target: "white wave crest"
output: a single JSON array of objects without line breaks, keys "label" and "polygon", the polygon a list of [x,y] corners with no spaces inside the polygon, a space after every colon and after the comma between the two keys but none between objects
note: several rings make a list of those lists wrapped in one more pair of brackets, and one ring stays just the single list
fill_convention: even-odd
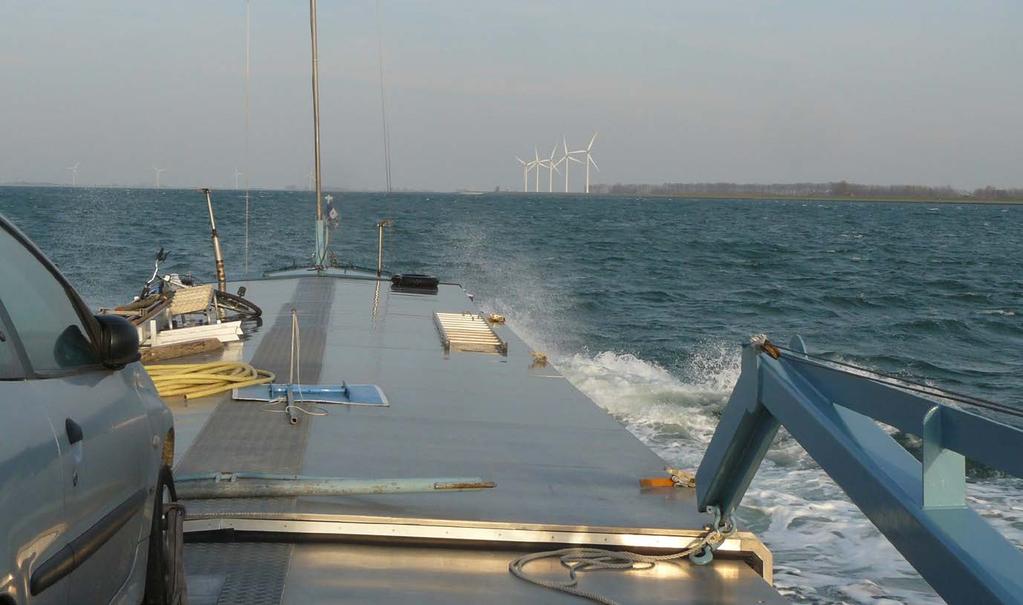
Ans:
[{"label": "white wave crest", "polygon": [[[894,603],[941,603],[911,567],[795,441],[782,430],[739,510],[740,523],[759,534],[776,556],[776,585],[786,595],[811,602]],[[553,357],[554,364],[579,389],[618,418],[631,431],[670,465],[696,470],[741,369],[738,345],[719,343],[705,345],[673,371],[628,353],[605,351],[592,355],[580,353]]]}]

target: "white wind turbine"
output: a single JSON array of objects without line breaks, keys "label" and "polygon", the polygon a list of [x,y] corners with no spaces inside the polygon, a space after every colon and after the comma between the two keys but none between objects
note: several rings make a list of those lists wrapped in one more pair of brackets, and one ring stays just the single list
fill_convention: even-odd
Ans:
[{"label": "white wind turbine", "polygon": [[539,157],[538,149],[534,146],[534,151],[535,159],[532,163],[536,171],[535,180],[535,192],[539,192],[540,168],[544,165],[543,161]]},{"label": "white wind turbine", "polygon": [[524,184],[523,188],[523,192],[528,192],[528,177],[529,171],[533,168],[534,164],[533,161],[527,162],[516,156],[517,161],[522,165],[523,173]]},{"label": "white wind turbine", "polygon": [[590,173],[589,169],[591,164],[599,172],[599,168],[593,159],[591,154],[591,150],[598,133],[595,132],[586,148],[584,149],[574,151],[571,153],[581,154],[585,154],[586,158],[585,162],[586,168],[585,193],[589,194],[590,184]]},{"label": "white wind turbine", "polygon": [[549,171],[549,193],[553,193],[553,174],[555,171],[560,172],[557,167],[562,161],[555,162],[554,159],[557,149],[557,145],[555,143],[549,158],[545,160],[545,164]]},{"label": "white wind turbine", "polygon": [[571,155],[579,153],[579,151],[568,151],[567,140],[564,136],[563,138],[563,149],[564,155],[558,163],[565,162],[565,193],[568,193],[569,189],[569,168],[570,162],[584,163]]},{"label": "white wind turbine", "polygon": [[239,177],[245,174],[236,168],[235,173],[234,171],[235,185],[235,190],[239,190]]},{"label": "white wind turbine", "polygon": [[76,161],[74,165],[67,168],[71,173],[72,177],[72,187],[77,187],[77,176],[78,168],[80,163]]},{"label": "white wind turbine", "polygon": [[153,165],[153,169],[155,173],[155,185],[156,189],[161,189],[161,174],[167,170],[164,168],[159,168]]}]

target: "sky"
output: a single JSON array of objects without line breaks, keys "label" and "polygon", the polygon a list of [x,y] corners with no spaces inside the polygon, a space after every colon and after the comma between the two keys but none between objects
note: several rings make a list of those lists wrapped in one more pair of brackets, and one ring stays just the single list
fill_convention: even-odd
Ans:
[{"label": "sky", "polygon": [[[329,188],[378,190],[384,187],[376,17],[379,5],[394,187],[404,189],[522,189],[522,171],[515,158],[549,154],[564,135],[578,149],[597,131],[592,180],[599,183],[852,181],[865,183],[1008,187],[1023,185],[1023,2],[1009,1],[881,0],[838,1],[590,0],[479,2],[444,0],[319,0],[322,145],[325,182]],[[151,185],[158,165],[164,186],[233,188],[236,170],[246,171],[252,188],[305,187],[312,164],[312,145],[308,3],[301,0],[251,0],[251,113],[246,154],[244,59],[246,0],[177,0],[165,2],[94,0],[1,0],[0,5],[0,181],[69,183],[77,161],[79,185]],[[582,188],[582,170],[572,165],[572,190]]]}]

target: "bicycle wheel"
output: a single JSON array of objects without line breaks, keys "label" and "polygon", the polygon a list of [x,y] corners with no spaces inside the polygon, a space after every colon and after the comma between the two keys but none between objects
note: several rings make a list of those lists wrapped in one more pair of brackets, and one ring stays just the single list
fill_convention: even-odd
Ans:
[{"label": "bicycle wheel", "polygon": [[225,318],[230,319],[253,319],[261,317],[262,311],[257,305],[240,296],[219,290],[215,290],[216,305],[224,312]]}]

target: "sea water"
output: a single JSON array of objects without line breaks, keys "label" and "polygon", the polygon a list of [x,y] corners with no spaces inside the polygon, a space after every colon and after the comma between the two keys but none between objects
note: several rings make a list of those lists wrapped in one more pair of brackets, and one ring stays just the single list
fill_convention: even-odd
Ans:
[{"label": "sea water", "polygon": [[[534,349],[544,351],[571,382],[614,415],[672,466],[696,469],[739,371],[739,345],[760,332],[784,344],[795,334],[803,335],[811,352],[1023,408],[1023,206],[828,201],[716,200],[567,196],[555,194],[483,195],[334,193],[342,222],[331,243],[341,261],[375,267],[378,219],[395,219],[385,234],[385,268],[398,272],[427,272],[464,285],[486,311],[501,312]],[[814,603],[935,603],[941,601],[795,441],[781,434],[744,499],[740,514],[743,525],[761,536],[774,553],[776,586],[794,601]],[[129,301],[152,272],[152,258],[161,246],[171,253],[164,270],[215,279],[205,199],[197,191],[45,188],[0,188],[0,211],[25,231],[59,266],[93,307]],[[309,261],[312,250],[313,196],[307,192],[252,192],[249,202],[248,246],[245,231],[245,195],[236,191],[213,192],[229,279]],[[968,486],[969,502],[1017,544],[1023,544],[1023,481],[971,467]]]}]

